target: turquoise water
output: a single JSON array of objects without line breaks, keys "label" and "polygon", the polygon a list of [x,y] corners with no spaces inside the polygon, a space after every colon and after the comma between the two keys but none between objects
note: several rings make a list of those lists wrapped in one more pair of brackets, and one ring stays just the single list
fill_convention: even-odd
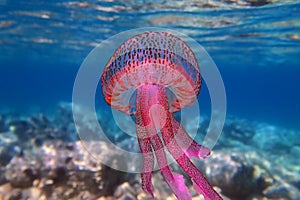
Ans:
[{"label": "turquoise water", "polygon": [[[102,0],[73,1],[53,0],[49,1],[31,0],[0,0],[0,199],[41,199],[49,195],[49,199],[94,199],[112,194],[123,181],[117,168],[96,167],[101,164],[114,163],[134,172],[142,165],[142,161],[123,154],[119,157],[119,149],[109,147],[103,141],[105,136],[115,145],[128,152],[140,152],[136,137],[134,117],[127,117],[111,109],[104,100],[99,83],[96,91],[95,104],[97,115],[74,105],[75,116],[80,119],[74,123],[72,108],[72,96],[74,81],[82,63],[86,57],[99,43],[120,32],[143,27],[156,27],[172,29],[193,38],[205,48],[217,65],[225,85],[227,100],[227,115],[221,137],[217,137],[214,125],[210,130],[211,102],[205,78],[198,99],[201,111],[201,118],[183,115],[184,111],[173,114],[184,126],[188,133],[205,146],[205,139],[218,139],[211,155],[203,161],[192,160],[213,185],[221,189],[222,194],[232,199],[287,199],[298,200],[300,195],[300,167],[299,163],[300,147],[300,15],[300,0],[152,0]],[[157,199],[165,199],[170,195],[165,187],[161,187],[163,182],[154,177],[153,181]],[[140,174],[133,175],[126,173],[127,180],[134,189],[140,187]],[[89,158],[101,154],[97,163]],[[97,127],[98,123],[104,131],[103,136]],[[92,139],[95,145],[86,145]],[[217,119],[216,128],[222,124]],[[89,98],[78,96],[81,101]],[[85,90],[82,94],[89,93]]]},{"label": "turquoise water", "polygon": [[[149,26],[170,28],[188,35],[199,42],[209,53],[219,68],[226,88],[228,114],[256,121],[266,122],[289,129],[300,129],[300,107],[300,70],[299,66],[300,46],[300,1],[277,1],[270,3],[251,4],[246,1],[199,1],[162,1],[158,0],[149,2],[136,0],[118,1],[109,0],[103,1],[87,1],[83,3],[72,1],[48,1],[0,0],[0,85],[1,89],[0,108],[1,113],[10,112],[22,113],[41,112],[51,113],[60,101],[71,101],[72,91],[74,80],[81,63],[87,55],[98,43],[117,33],[134,28]],[[210,113],[210,102],[207,90],[204,86],[199,97],[201,108],[204,112]],[[106,106],[102,100],[98,100],[100,105]]]}]

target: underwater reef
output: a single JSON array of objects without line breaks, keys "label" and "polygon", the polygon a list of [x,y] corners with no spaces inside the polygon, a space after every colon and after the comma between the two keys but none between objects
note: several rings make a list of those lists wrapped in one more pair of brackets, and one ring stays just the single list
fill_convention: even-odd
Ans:
[{"label": "underwater reef", "polygon": [[[12,200],[21,199],[113,199],[123,200],[151,199],[151,196],[143,191],[140,181],[140,174],[128,173],[115,170],[102,164],[100,160],[95,160],[83,146],[77,135],[72,116],[71,104],[63,103],[58,106],[56,114],[50,117],[42,114],[35,114],[31,116],[25,116],[8,113],[0,114],[0,199],[8,199]],[[300,132],[289,130],[258,122],[254,122],[229,116],[226,121],[222,135],[210,156],[203,160],[193,160],[195,165],[202,171],[209,181],[224,199],[267,199],[280,199],[295,200],[300,199],[300,168],[299,164],[300,150]],[[117,165],[125,165],[129,167],[135,163],[123,156],[122,152],[112,151],[104,141],[91,141],[86,144],[92,146],[94,153],[103,155],[113,163]],[[153,174],[153,182],[156,199],[176,199],[158,171]],[[131,138],[119,136],[113,142],[134,151],[139,148]],[[186,183],[192,193],[193,199],[203,199],[193,190],[192,183],[186,179]],[[114,134],[118,131],[121,136],[120,130],[115,129],[113,124],[107,127],[106,132]],[[205,131],[208,123],[208,119],[202,119],[200,132]],[[178,165],[173,165],[174,171],[183,173]],[[192,121],[186,129],[193,128]],[[102,116],[99,120],[105,120]]]}]

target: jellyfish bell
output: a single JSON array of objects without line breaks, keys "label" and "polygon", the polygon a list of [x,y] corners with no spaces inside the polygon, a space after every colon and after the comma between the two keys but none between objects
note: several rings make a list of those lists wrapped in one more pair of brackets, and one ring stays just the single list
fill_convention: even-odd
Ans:
[{"label": "jellyfish bell", "polygon": [[136,92],[139,87],[148,84],[154,84],[161,85],[167,88],[167,92],[169,107],[169,111],[172,113],[176,112],[185,107],[191,105],[196,101],[201,85],[200,70],[199,65],[192,50],[179,38],[168,32],[145,32],[127,40],[117,49],[106,65],[102,77],[102,87],[106,102],[114,108],[130,115],[134,114],[135,108],[135,102],[131,100],[136,98]]}]

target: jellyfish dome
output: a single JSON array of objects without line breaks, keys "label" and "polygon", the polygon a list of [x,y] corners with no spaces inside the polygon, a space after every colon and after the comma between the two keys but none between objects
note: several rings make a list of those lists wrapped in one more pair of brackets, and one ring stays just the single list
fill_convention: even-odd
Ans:
[{"label": "jellyfish dome", "polygon": [[178,111],[185,106],[192,105],[196,99],[201,87],[200,68],[193,52],[190,48],[184,41],[170,33],[164,32],[146,32],[137,35],[129,39],[117,48],[115,52],[106,65],[102,77],[102,87],[106,102],[114,108],[123,112],[131,115],[135,110],[136,89],[142,85],[151,84],[163,85],[167,90],[169,109],[171,113]]}]

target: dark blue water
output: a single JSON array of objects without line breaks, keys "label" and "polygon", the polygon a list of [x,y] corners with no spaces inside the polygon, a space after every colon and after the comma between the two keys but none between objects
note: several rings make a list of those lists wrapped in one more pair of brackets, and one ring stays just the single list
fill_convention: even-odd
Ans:
[{"label": "dark blue water", "polygon": [[[109,1],[105,2],[91,1],[84,3],[65,1],[53,1],[49,2],[33,1],[0,0],[0,112],[6,112],[11,111],[19,113],[42,112],[52,113],[60,101],[71,101],[73,83],[81,63],[89,52],[101,41],[119,32],[134,28],[149,26],[154,26],[170,28],[182,32],[195,39],[205,48],[214,60],[220,71],[226,88],[228,113],[237,116],[257,121],[261,121],[292,129],[300,129],[300,16],[300,1],[285,1],[261,6],[245,5],[218,2],[213,6],[208,6],[203,3],[193,4],[189,1],[173,3],[169,1],[156,1],[147,3],[139,1]],[[201,106],[201,111],[210,112],[210,102],[207,90],[204,83],[199,99]]]}]

